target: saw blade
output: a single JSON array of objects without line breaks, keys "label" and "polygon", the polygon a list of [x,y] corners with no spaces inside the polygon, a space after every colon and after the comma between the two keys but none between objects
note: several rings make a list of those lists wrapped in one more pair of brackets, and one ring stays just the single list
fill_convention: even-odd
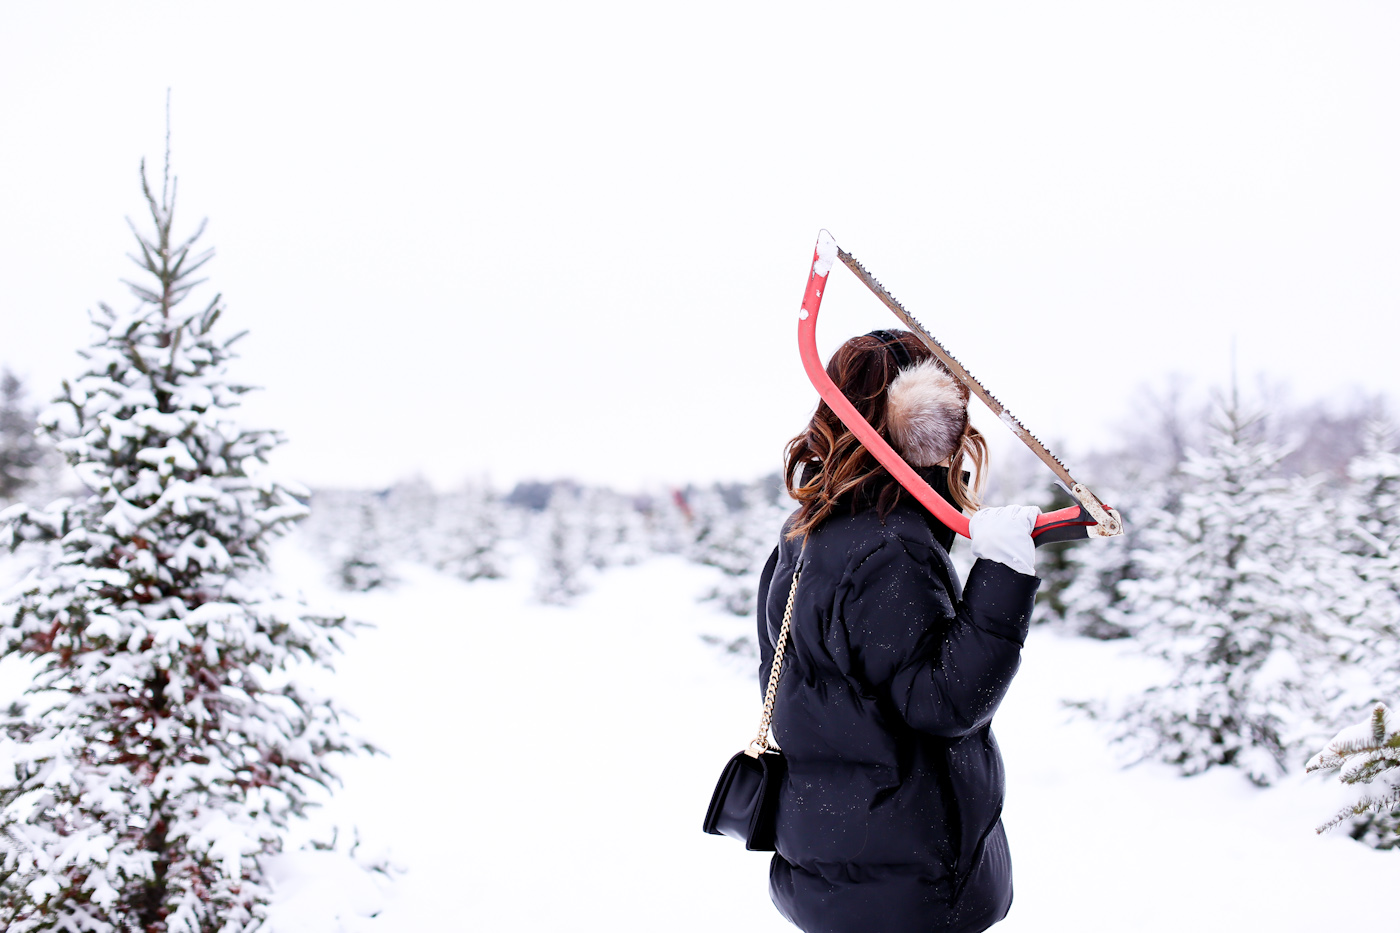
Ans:
[{"label": "saw blade", "polygon": [[929,349],[949,370],[953,376],[982,401],[1002,423],[1054,472],[1057,477],[1071,490],[1080,487],[1060,460],[1016,418],[935,338],[865,269],[863,265],[850,254],[838,247],[838,257]]}]

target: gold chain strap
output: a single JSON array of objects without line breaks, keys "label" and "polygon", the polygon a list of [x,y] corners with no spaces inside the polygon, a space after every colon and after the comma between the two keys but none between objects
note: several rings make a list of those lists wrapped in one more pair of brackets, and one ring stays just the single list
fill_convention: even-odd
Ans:
[{"label": "gold chain strap", "polygon": [[746,750],[746,754],[756,758],[764,752],[776,747],[769,742],[769,734],[778,683],[789,635],[792,611],[800,573],[800,569],[795,571],[786,605],[782,624],[775,647],[762,714],[757,735]]}]

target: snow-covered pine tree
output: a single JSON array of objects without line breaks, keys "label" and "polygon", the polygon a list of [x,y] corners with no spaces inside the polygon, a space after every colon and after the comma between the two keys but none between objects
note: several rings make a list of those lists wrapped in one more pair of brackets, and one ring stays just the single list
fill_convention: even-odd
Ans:
[{"label": "snow-covered pine tree", "polygon": [[[1367,425],[1363,441],[1363,452],[1348,464],[1348,481],[1340,526],[1344,550],[1360,559],[1360,573],[1373,590],[1370,595],[1369,620],[1380,627],[1377,633],[1393,641],[1397,633],[1396,624],[1400,615],[1400,454],[1397,450],[1397,428],[1389,419],[1376,419]],[[1400,677],[1400,669],[1392,675]]]},{"label": "snow-covered pine tree", "polygon": [[576,507],[582,534],[584,563],[596,571],[602,571],[617,563],[618,534],[624,503],[623,497],[610,489],[590,486],[578,489],[576,493]]},{"label": "snow-covered pine tree", "polygon": [[11,709],[0,751],[0,927],[9,931],[62,930],[90,933],[247,933],[260,927],[266,900],[263,857],[279,850],[290,819],[304,814],[313,785],[332,784],[331,756],[355,750],[336,706],[296,683],[295,667],[328,663],[346,629],[345,618],[321,615],[271,589],[267,561],[268,544],[306,513],[295,492],[264,475],[266,454],[281,441],[277,433],[240,429],[229,414],[247,388],[225,378],[233,340],[214,333],[224,306],[218,296],[197,311],[184,304],[210,254],[191,252],[203,226],[182,243],[171,240],[175,193],[168,157],[159,198],[140,175],[155,234],[136,233],[139,250],[134,259],[151,280],[129,283],[139,303],[123,313],[102,304],[85,369],[40,421],[88,492],[40,510],[18,505],[4,512],[0,535],[8,545],[49,540],[57,555],[7,596],[0,619],[3,653],[30,657],[38,668],[28,709]]},{"label": "snow-covered pine tree", "polygon": [[396,483],[380,496],[381,513],[384,518],[381,528],[381,539],[385,552],[401,560],[414,561],[427,565],[434,565],[434,555],[430,553],[431,531],[438,519],[439,495],[425,477],[417,476]]},{"label": "snow-covered pine tree", "polygon": [[611,547],[612,563],[624,566],[636,565],[646,559],[650,554],[649,544],[650,534],[646,512],[651,500],[645,497],[633,496],[619,496],[617,509],[615,513]]},{"label": "snow-covered pine tree", "polygon": [[25,400],[26,392],[22,381],[7,368],[0,373],[0,503],[15,501],[25,489],[34,483],[42,458],[42,452],[35,434],[37,425],[36,413]]},{"label": "snow-covered pine tree", "polygon": [[1168,504],[1179,499],[1180,477],[1129,469],[1120,474],[1117,489],[1105,488],[1101,495],[1124,515],[1124,534],[1118,537],[1080,542],[1064,550],[1067,582],[1058,594],[1060,621],[1070,632],[1099,640],[1121,639],[1132,636],[1137,628],[1125,590],[1128,583],[1142,575],[1141,564],[1148,541],[1158,539],[1160,530],[1171,525],[1176,519]]},{"label": "snow-covered pine tree", "polygon": [[611,567],[639,563],[647,549],[647,528],[634,500],[605,487],[583,487],[569,481],[559,481],[549,485],[546,506],[531,517],[531,544],[539,561],[534,593],[541,602],[564,605],[588,590],[587,577]]},{"label": "snow-covered pine tree", "polygon": [[547,505],[537,517],[534,532],[535,552],[538,556],[537,574],[534,587],[535,595],[540,602],[555,605],[568,605],[578,596],[588,591],[583,576],[589,566],[587,537],[580,490],[571,483],[559,482],[554,484]]},{"label": "snow-covered pine tree", "polygon": [[[1337,699],[1334,721],[1346,721],[1381,698],[1400,695],[1400,464],[1395,425],[1386,418],[1375,418],[1365,427],[1361,453],[1348,464],[1347,476],[1337,528],[1341,555],[1353,563],[1360,604],[1348,628],[1332,639],[1331,646],[1343,675],[1344,688]],[[1400,803],[1390,809],[1366,808],[1349,817],[1347,831],[1351,836],[1376,848],[1400,847]]]},{"label": "snow-covered pine tree", "polygon": [[505,561],[502,552],[502,509],[499,497],[485,484],[464,486],[452,493],[440,497],[436,515],[431,530],[431,541],[425,548],[431,555],[433,566],[462,580],[497,579],[505,576]]},{"label": "snow-covered pine tree", "polygon": [[[1038,552],[1035,570],[1042,582],[1037,590],[1032,624],[1042,624],[1064,620],[1068,607],[1065,598],[1065,591],[1076,579],[1077,563],[1075,559],[1076,552],[1092,542],[1075,541],[1044,546]],[[1058,486],[1042,475],[1039,482],[1031,484],[1017,495],[995,501],[1038,506],[1043,512],[1056,510],[1074,505],[1074,500]]]},{"label": "snow-covered pine tree", "polygon": [[645,519],[639,511],[636,498],[605,487],[588,487],[578,491],[580,512],[585,538],[585,562],[599,572],[610,567],[636,565],[648,556],[648,533]]},{"label": "snow-covered pine tree", "polygon": [[388,522],[384,505],[385,493],[353,489],[315,489],[311,496],[309,517],[299,525],[298,532],[305,540],[309,549],[323,559],[330,569],[330,578],[338,588],[351,592],[363,592],[395,582],[392,568],[394,551],[386,544],[384,527]]},{"label": "snow-covered pine tree", "polygon": [[[1355,801],[1316,829],[1320,833],[1365,815],[1393,816],[1400,812],[1400,721],[1381,703],[1376,703],[1366,721],[1342,730],[1306,766],[1306,771],[1336,771],[1342,783],[1353,785],[1379,783],[1377,789],[1362,791]],[[1371,831],[1365,840],[1376,848],[1389,849],[1400,846],[1400,837],[1393,822],[1388,824],[1366,824]]]},{"label": "snow-covered pine tree", "polygon": [[1171,523],[1178,511],[1184,478],[1180,470],[1193,439],[1189,425],[1208,421],[1209,411],[1186,411],[1183,384],[1169,385],[1164,393],[1142,392],[1133,406],[1143,414],[1121,430],[1122,444],[1110,452],[1090,456],[1086,472],[1109,481],[1097,491],[1124,516],[1124,535],[1112,538],[1077,543],[1064,549],[1066,585],[1058,594],[1060,621],[1073,633],[1103,640],[1131,637],[1137,627],[1128,610],[1123,584],[1140,576],[1140,555],[1155,530]]},{"label": "snow-covered pine tree", "polygon": [[694,514],[684,490],[677,488],[662,494],[641,496],[633,504],[642,520],[647,552],[658,554],[681,554],[685,552],[693,536]]},{"label": "snow-covered pine tree", "polygon": [[689,491],[687,498],[694,514],[693,533],[690,556],[695,562],[717,568],[722,575],[719,581],[701,600],[715,600],[726,610],[736,615],[748,615],[754,613],[759,578],[766,558],[778,541],[783,523],[791,512],[791,502],[779,494],[782,488],[775,476],[744,484],[717,484],[709,489]]},{"label": "snow-covered pine tree", "polygon": [[390,562],[385,554],[380,503],[372,496],[359,496],[351,511],[343,520],[347,528],[347,535],[337,542],[332,560],[336,582],[340,588],[350,592],[366,592],[393,582],[395,578],[387,566]]},{"label": "snow-covered pine tree", "polygon": [[1240,768],[1256,783],[1269,784],[1325,725],[1326,690],[1332,676],[1327,640],[1342,624],[1348,584],[1328,530],[1333,518],[1316,482],[1282,477],[1278,466],[1287,451],[1263,438],[1258,417],[1247,415],[1235,394],[1218,406],[1203,452],[1191,452],[1182,468],[1183,482],[1179,508],[1144,535],[1143,547],[1134,553],[1140,577],[1119,584],[1144,647],[1166,660],[1173,674],[1167,682],[1149,688],[1121,714],[1118,737],[1189,775],[1223,764]]}]

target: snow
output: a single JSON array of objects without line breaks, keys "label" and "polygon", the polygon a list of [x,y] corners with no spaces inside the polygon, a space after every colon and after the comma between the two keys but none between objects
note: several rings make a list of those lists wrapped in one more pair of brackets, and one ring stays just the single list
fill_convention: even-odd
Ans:
[{"label": "snow", "polygon": [[1341,835],[1318,837],[1313,828],[1338,807],[1345,796],[1315,777],[1296,772],[1269,789],[1256,788],[1234,769],[1215,769],[1197,777],[1182,778],[1166,765],[1141,764],[1124,770],[1115,749],[1106,746],[1097,725],[1070,715],[1057,701],[1121,691],[1153,676],[1148,663],[1118,644],[1063,637],[1040,629],[1032,632],[1021,671],[995,723],[1009,776],[1005,819],[1016,872],[1016,903],[998,933],[1052,930],[1178,931],[1182,929],[1300,931],[1314,929],[1335,916],[1335,900],[1391,888],[1397,867],[1395,854],[1372,850]]},{"label": "snow", "polygon": [[999,416],[999,420],[1018,438],[1024,434],[1024,430],[1017,420],[1007,411],[1003,410]]},{"label": "snow", "polygon": [[333,851],[294,851],[278,856],[269,867],[269,879],[278,896],[271,915],[274,928],[293,933],[375,933],[393,928],[389,920],[376,917],[383,910],[387,880],[365,872],[353,861]]},{"label": "snow", "polygon": [[[754,662],[721,647],[753,626],[696,599],[715,584],[719,571],[670,557],[609,569],[570,609],[533,602],[530,567],[518,562],[505,579],[464,582],[412,564],[394,567],[399,583],[356,595],[317,590],[326,569],[291,540],[275,554],[283,585],[376,625],[353,639],[334,676],[321,683],[361,718],[357,728],[388,753],[343,764],[344,785],[272,865],[274,929],[320,933],[435,930],[638,931],[791,930],[766,898],[767,857],[700,831],[703,810],[723,762],[749,739],[761,707]],[[1398,856],[1312,829],[1346,799],[1341,784],[1298,773],[1260,790],[1229,768],[1185,780],[1161,764],[1123,768],[1099,727],[1065,708],[1060,701],[1121,694],[1149,681],[1157,670],[1123,646],[1035,630],[1029,640],[1022,669],[995,724],[1009,774],[1005,818],[1016,870],[1016,901],[998,933],[1059,931],[1310,930],[1335,919],[1337,905],[1393,887]],[[393,881],[355,869],[340,853],[299,851],[305,838],[328,839],[331,826],[359,828],[366,848],[405,870]]]},{"label": "snow", "polygon": [[819,235],[816,247],[816,258],[813,265],[813,274],[823,278],[827,276],[838,256],[838,247],[834,239],[826,230],[821,230]]}]

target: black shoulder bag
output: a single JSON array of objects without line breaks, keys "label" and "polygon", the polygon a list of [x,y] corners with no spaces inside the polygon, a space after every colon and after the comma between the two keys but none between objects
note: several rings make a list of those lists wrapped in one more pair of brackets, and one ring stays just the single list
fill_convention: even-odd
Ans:
[{"label": "black shoulder bag", "polygon": [[[781,751],[770,740],[769,735],[776,692],[788,639],[793,607],[801,566],[800,558],[794,572],[781,628],[776,643],[758,733],[746,749],[734,755],[725,766],[713,793],[704,822],[704,832],[717,835],[727,835],[742,841],[750,851],[774,851],[775,844],[777,792],[786,770],[786,763]],[[769,577],[773,562],[770,557]]]}]

